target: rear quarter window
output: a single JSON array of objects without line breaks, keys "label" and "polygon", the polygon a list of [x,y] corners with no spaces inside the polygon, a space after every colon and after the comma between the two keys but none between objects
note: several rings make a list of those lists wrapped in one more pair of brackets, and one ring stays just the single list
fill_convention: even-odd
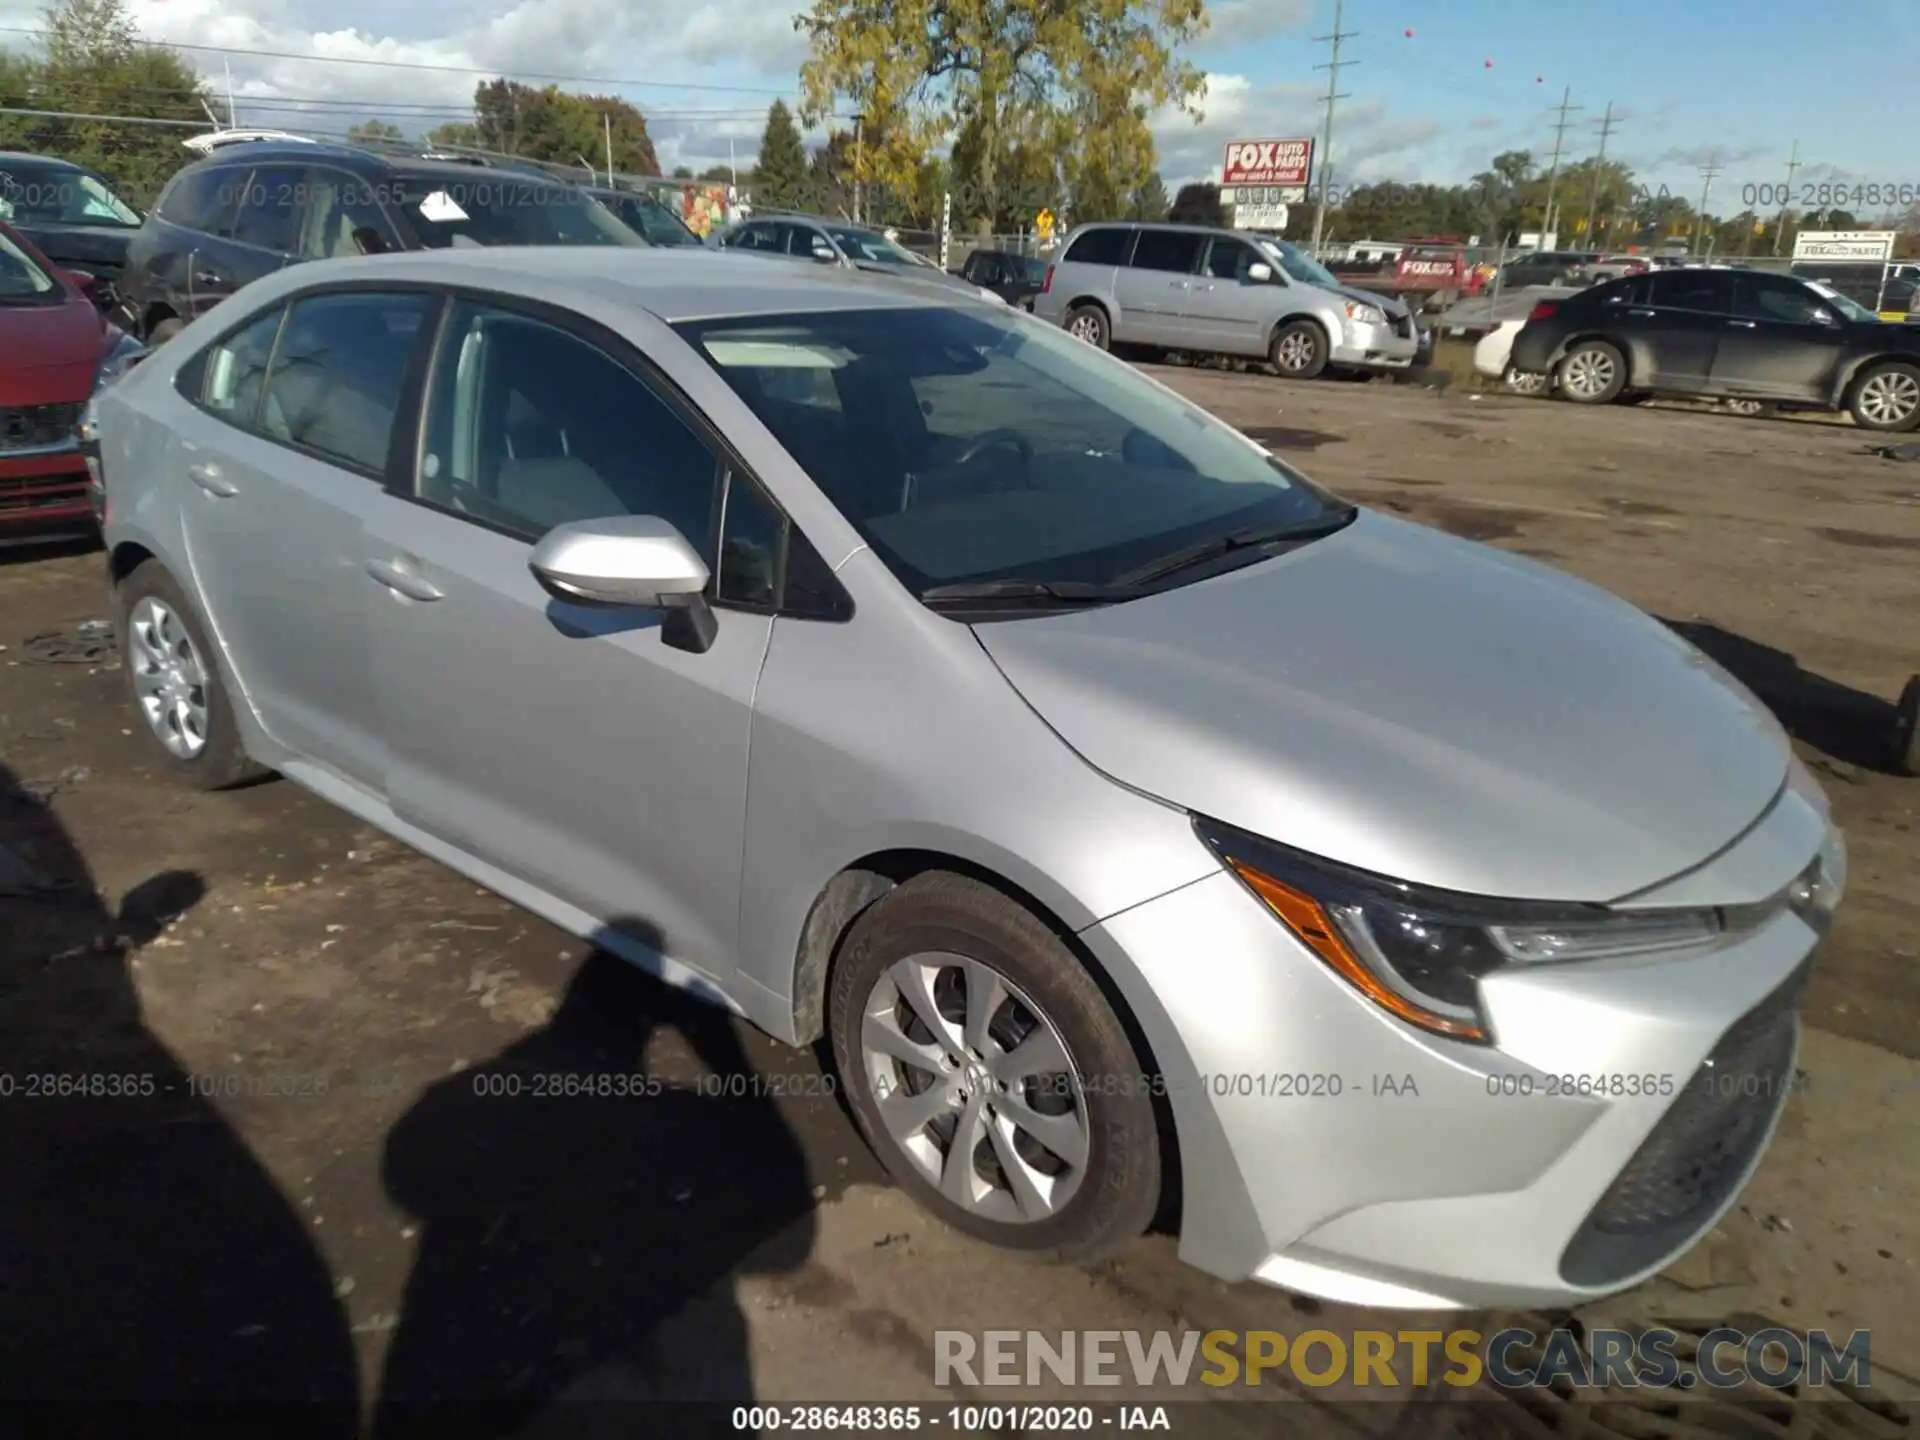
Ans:
[{"label": "rear quarter window", "polygon": [[1075,238],[1061,257],[1063,263],[1119,265],[1125,263],[1131,232],[1123,228],[1114,227],[1089,231]]},{"label": "rear quarter window", "polygon": [[171,223],[189,229],[210,233],[216,230],[235,212],[247,173],[244,168],[227,167],[190,170],[179,175],[163,195],[159,208],[161,217]]}]

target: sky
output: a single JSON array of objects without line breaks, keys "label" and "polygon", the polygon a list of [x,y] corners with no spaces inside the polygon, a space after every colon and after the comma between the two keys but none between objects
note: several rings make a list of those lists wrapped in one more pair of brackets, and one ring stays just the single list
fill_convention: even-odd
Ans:
[{"label": "sky", "polygon": [[[1920,0],[1841,0],[1842,23],[1789,0],[1345,0],[1342,71],[1332,150],[1337,184],[1385,180],[1449,183],[1468,179],[1501,150],[1529,149],[1544,161],[1554,148],[1557,103],[1572,90],[1562,147],[1568,160],[1594,153],[1608,103],[1616,116],[1607,153],[1632,164],[1644,185],[1699,199],[1703,165],[1718,161],[1710,209],[1732,213],[1782,182],[1797,141],[1800,184],[1920,185],[1915,122],[1920,119]],[[460,115],[486,73],[622,95],[646,112],[663,166],[750,163],[771,99],[794,98],[805,45],[791,23],[801,0],[129,0],[143,35],[181,46],[220,91],[231,81],[242,124],[340,130],[374,116],[420,131]],[[1189,56],[1210,78],[1198,115],[1155,115],[1162,174],[1169,186],[1217,177],[1226,140],[1318,135],[1324,113],[1326,35],[1333,27],[1334,0],[1210,0],[1211,30]],[[40,0],[0,0],[0,45],[30,47]]]}]

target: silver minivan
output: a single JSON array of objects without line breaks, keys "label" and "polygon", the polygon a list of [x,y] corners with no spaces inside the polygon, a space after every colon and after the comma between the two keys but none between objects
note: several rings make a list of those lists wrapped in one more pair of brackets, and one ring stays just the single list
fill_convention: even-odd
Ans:
[{"label": "silver minivan", "polygon": [[1035,314],[1104,349],[1114,342],[1267,359],[1283,377],[1307,379],[1333,368],[1381,371],[1408,368],[1421,353],[1423,337],[1407,306],[1388,297],[1347,287],[1306,252],[1281,239],[1192,225],[1111,223],[1080,226],[1070,234],[1034,305]]}]

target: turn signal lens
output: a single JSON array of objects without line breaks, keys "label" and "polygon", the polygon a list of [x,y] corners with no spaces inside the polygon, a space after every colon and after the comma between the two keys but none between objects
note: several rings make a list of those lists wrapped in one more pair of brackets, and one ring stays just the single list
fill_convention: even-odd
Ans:
[{"label": "turn signal lens", "polygon": [[1551,317],[1558,310],[1558,302],[1552,301],[1541,301],[1534,306],[1529,314],[1529,321],[1543,320]]}]

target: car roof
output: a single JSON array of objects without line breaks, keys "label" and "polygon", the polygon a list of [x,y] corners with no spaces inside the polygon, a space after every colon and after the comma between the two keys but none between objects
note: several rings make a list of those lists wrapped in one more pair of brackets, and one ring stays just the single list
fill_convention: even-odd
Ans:
[{"label": "car roof", "polygon": [[249,163],[283,162],[305,165],[325,163],[363,172],[393,173],[474,184],[476,175],[502,171],[540,177],[556,187],[574,187],[580,183],[546,173],[534,165],[509,162],[477,164],[461,160],[381,153],[346,144],[275,140],[242,142],[221,146],[183,169],[192,170]]},{"label": "car roof", "polygon": [[938,307],[966,300],[962,291],[942,286],[903,286],[897,278],[873,276],[861,271],[777,264],[703,247],[503,246],[434,249],[309,262],[285,268],[247,288],[264,301],[327,282],[368,283],[384,280],[469,286],[558,303],[587,315],[604,316],[611,305],[625,304],[666,322],[887,308]]},{"label": "car roof", "polygon": [[39,153],[0,150],[0,162],[27,161],[66,169],[81,170],[86,168],[72,161]]}]

